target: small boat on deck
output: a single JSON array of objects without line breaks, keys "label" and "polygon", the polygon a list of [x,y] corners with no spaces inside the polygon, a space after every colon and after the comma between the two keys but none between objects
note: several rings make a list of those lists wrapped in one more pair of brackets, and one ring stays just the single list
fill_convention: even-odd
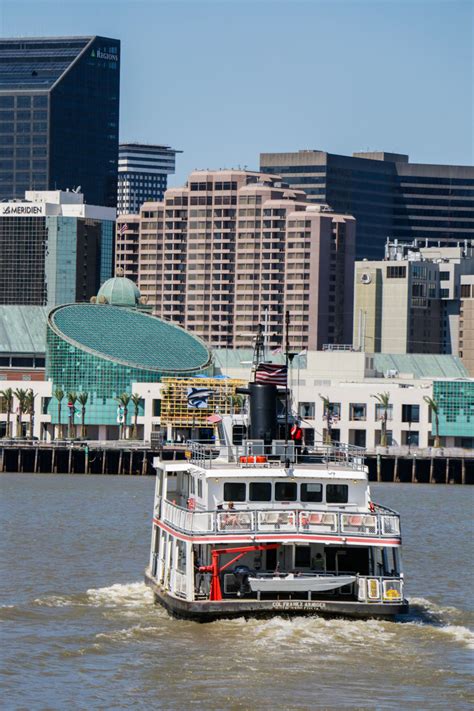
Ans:
[{"label": "small boat on deck", "polygon": [[356,580],[356,575],[329,575],[325,576],[321,575],[301,575],[291,573],[281,576],[280,575],[268,577],[248,577],[248,583],[252,592],[272,592],[276,593],[283,592],[325,592],[337,589],[348,585],[352,585]]}]

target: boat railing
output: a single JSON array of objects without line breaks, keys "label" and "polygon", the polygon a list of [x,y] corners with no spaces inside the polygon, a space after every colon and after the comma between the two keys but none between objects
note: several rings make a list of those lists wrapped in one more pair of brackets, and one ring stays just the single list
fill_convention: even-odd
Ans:
[{"label": "boat railing", "polygon": [[400,522],[398,514],[388,509],[382,509],[369,513],[361,513],[356,511],[334,512],[324,510],[302,509],[240,509],[208,511],[191,510],[180,507],[163,499],[161,507],[161,519],[178,530],[195,535],[218,533],[223,535],[241,533],[262,533],[281,532],[304,533],[365,536],[400,537]]},{"label": "boat railing", "polygon": [[365,449],[357,446],[339,442],[327,443],[321,441],[315,442],[311,449],[297,447],[293,441],[276,440],[270,445],[265,445],[263,440],[251,440],[245,441],[240,445],[222,445],[210,443],[205,443],[189,440],[185,446],[185,455],[192,463],[205,468],[211,468],[215,465],[219,466],[223,463],[234,463],[238,466],[243,467],[318,465],[328,469],[332,466],[336,465],[363,471],[365,467]]}]

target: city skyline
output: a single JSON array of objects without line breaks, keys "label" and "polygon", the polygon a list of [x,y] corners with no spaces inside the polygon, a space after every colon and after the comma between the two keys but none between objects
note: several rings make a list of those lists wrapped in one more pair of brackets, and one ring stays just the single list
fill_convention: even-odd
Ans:
[{"label": "city skyline", "polygon": [[122,42],[122,89],[120,141],[178,145],[183,151],[170,185],[180,185],[193,169],[244,167],[258,169],[259,153],[314,148],[345,155],[368,149],[409,153],[413,162],[466,165],[472,162],[472,5],[464,2],[369,3],[285,2],[183,2],[119,3],[120,11],[112,13],[110,2],[59,5],[55,2],[3,2],[0,14],[2,36],[47,36],[94,34],[118,37]]}]

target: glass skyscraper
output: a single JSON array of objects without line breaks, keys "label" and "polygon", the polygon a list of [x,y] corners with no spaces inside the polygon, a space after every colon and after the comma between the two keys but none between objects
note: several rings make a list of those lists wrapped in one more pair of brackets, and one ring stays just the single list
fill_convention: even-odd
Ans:
[{"label": "glass skyscraper", "polygon": [[410,163],[408,155],[383,152],[356,153],[351,156],[338,155],[316,150],[303,150],[290,153],[263,153],[260,158],[261,172],[277,174],[294,189],[304,189],[312,203],[326,203],[337,212],[353,215],[357,220],[356,259],[383,259],[387,238],[409,241],[416,239],[472,239],[474,235],[474,166],[465,166]]},{"label": "glass skyscraper", "polygon": [[73,192],[47,191],[32,191],[26,193],[26,201],[18,202],[0,203],[0,304],[51,306],[67,303],[87,301],[96,294],[101,284],[111,277],[113,265],[113,243],[115,228],[115,208],[84,204],[82,195]]},{"label": "glass skyscraper", "polygon": [[87,202],[96,205],[116,207],[117,189],[120,72],[120,44],[118,40],[96,36],[60,38],[21,38],[0,40],[0,200],[23,198],[25,190],[65,190],[80,186]]}]

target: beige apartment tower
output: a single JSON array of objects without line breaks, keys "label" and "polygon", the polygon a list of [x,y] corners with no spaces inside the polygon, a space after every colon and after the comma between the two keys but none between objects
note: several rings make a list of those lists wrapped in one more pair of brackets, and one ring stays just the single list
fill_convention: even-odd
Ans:
[{"label": "beige apartment tower", "polygon": [[461,300],[459,326],[459,354],[471,377],[474,377],[474,274],[461,276],[460,294]]},{"label": "beige apartment tower", "polygon": [[290,345],[294,349],[321,348],[325,344],[350,343],[352,334],[352,308],[355,231],[355,220],[351,216],[336,214],[327,207],[307,203],[305,192],[288,188],[278,176],[239,170],[197,171],[191,173],[185,187],[166,190],[163,202],[144,203],[140,211],[139,264],[138,283],[142,294],[147,296],[157,315],[180,324],[216,347],[247,347],[252,345],[258,322],[267,321],[268,346],[276,348],[283,344],[285,312],[290,311]]}]

